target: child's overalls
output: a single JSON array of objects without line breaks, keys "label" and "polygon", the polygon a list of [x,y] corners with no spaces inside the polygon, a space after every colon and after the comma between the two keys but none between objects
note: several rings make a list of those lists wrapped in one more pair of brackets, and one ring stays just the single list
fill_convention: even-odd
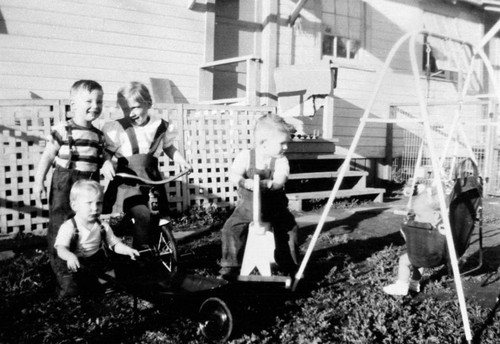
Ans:
[{"label": "child's overalls", "polygon": [[[140,186],[136,181],[119,178],[115,178],[109,184],[104,197],[104,209],[103,213],[111,213],[113,214],[125,212],[127,216],[134,219],[133,248],[140,248],[154,240],[149,234],[152,228],[155,228],[158,224],[159,218],[156,216],[152,216],[149,206],[149,195],[150,187]],[[150,146],[148,153],[144,154],[139,152],[139,148],[135,132],[129,118],[123,118],[118,121],[124,129],[131,143],[133,155],[126,157],[122,157],[118,159],[117,173],[126,173],[138,176],[142,178],[157,181],[163,179],[158,167],[158,159],[153,155],[157,150],[168,127],[168,122],[164,121],[160,125]],[[158,200],[160,214],[165,216],[168,212],[168,205],[166,191],[164,187],[158,187]]]},{"label": "child's overalls", "polygon": [[[61,157],[68,161],[65,167],[55,164],[51,181],[49,200],[49,220],[47,234],[48,253],[51,266],[60,285],[62,284],[61,277],[58,272],[66,269],[66,263],[58,257],[54,245],[60,227],[68,218],[73,217],[74,213],[71,208],[69,196],[72,185],[78,180],[87,179],[91,179],[99,182],[99,167],[96,171],[90,172],[75,170],[75,164],[80,158],[78,151],[79,143],[75,142],[72,131],[74,125],[72,121],[68,121],[65,127],[67,134],[67,138],[70,154],[66,157]],[[103,145],[102,134],[98,129],[92,127],[87,130],[98,133],[99,141],[98,153],[95,159],[100,167],[102,160]]]},{"label": "child's overalls", "polygon": [[[97,275],[99,271],[104,272],[108,270],[108,263],[106,251],[106,233],[104,227],[100,223],[101,246],[98,252],[89,257],[79,257],[80,269],[76,272],[72,272],[68,270],[66,262],[61,259],[64,263],[64,266],[59,265],[57,275],[59,276],[61,292],[60,293],[60,297],[68,297],[75,296],[79,294],[92,294],[102,291],[99,287]],[[75,219],[71,218],[74,229],[73,235],[71,239],[69,250],[75,254],[79,238],[79,231]]]},{"label": "child's overalls", "polygon": [[[261,193],[261,201],[262,221],[270,223],[273,230],[275,242],[275,250],[274,257],[279,268],[284,272],[289,273],[293,273],[297,265],[297,258],[296,235],[297,225],[293,216],[288,209],[288,200],[284,190],[274,190],[264,189]],[[248,231],[249,224],[253,221],[253,191],[239,187],[238,192],[239,198],[238,203],[233,213],[226,222],[221,230],[222,238],[222,246],[221,271],[237,270],[241,267]],[[271,179],[274,171],[275,158],[273,158],[268,169],[264,170],[260,170],[255,167],[255,150],[250,150],[250,166],[244,177],[247,179],[252,179],[256,173],[260,176],[260,180]]]}]

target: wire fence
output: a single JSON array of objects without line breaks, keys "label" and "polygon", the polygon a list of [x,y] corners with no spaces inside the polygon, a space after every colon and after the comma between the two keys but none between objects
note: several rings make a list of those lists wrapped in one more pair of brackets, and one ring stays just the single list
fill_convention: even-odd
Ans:
[{"label": "wire fence", "polygon": [[[431,149],[437,152],[441,168],[441,176],[445,178],[452,178],[455,166],[462,160],[473,156],[477,162],[480,173],[487,184],[484,190],[491,195],[499,195],[500,180],[498,170],[500,163],[500,153],[497,146],[497,122],[488,102],[473,102],[460,105],[447,103],[435,104],[428,104],[427,108],[431,130],[431,138],[435,147],[430,147],[425,137],[424,129],[422,124],[404,120],[422,118],[419,106],[415,104],[395,105],[391,107],[391,117],[399,120],[397,128],[394,128],[395,136],[403,143],[394,147],[400,147],[400,151],[396,150],[394,155],[393,169],[402,182],[409,182],[414,177],[417,183],[431,184],[434,177],[431,162]],[[459,120],[454,126],[453,117],[459,110]]]}]

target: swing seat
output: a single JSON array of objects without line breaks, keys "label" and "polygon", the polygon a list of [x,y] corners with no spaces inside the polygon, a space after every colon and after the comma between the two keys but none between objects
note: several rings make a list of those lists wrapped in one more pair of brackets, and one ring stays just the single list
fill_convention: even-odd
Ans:
[{"label": "swing seat", "polygon": [[445,235],[441,234],[438,229],[429,223],[409,220],[404,222],[401,228],[405,238],[407,246],[407,254],[412,265],[418,268],[434,268],[447,262],[447,248]]},{"label": "swing seat", "polygon": [[[476,220],[479,220],[479,261],[478,266],[461,274],[466,274],[479,269],[482,265],[482,228],[481,224],[482,210],[482,191],[483,193],[482,181],[478,174],[478,169],[471,159],[466,159],[459,164],[455,173],[455,182],[452,190],[448,198],[449,210],[449,220],[457,258],[461,258],[469,246],[472,233],[474,229]],[[433,268],[449,262],[449,257],[445,235],[429,223],[407,220],[402,225],[401,229],[404,234],[406,240],[409,259],[414,267]],[[473,169],[472,175],[467,175],[463,172],[466,161],[470,161]]]}]

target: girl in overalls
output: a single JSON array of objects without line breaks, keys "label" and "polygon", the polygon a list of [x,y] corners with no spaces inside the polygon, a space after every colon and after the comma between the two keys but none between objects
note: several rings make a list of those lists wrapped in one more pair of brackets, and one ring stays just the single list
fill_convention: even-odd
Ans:
[{"label": "girl in overalls", "polygon": [[[132,82],[119,90],[117,96],[117,102],[124,114],[124,118],[107,123],[102,127],[105,139],[105,150],[106,158],[111,159],[114,155],[117,159],[116,172],[110,163],[101,172],[106,178],[111,180],[106,191],[104,202],[105,209],[103,213],[125,213],[134,219],[133,248],[144,248],[154,239],[149,237],[149,231],[158,224],[159,217],[152,216],[148,203],[149,199],[149,189],[121,178],[114,178],[115,174],[121,172],[132,174],[151,180],[162,180],[158,165],[158,158],[163,152],[183,169],[191,169],[191,166],[172,143],[177,133],[174,127],[164,120],[147,114],[152,105],[152,99],[149,91],[144,84],[137,82]],[[164,215],[168,211],[166,193],[164,188],[160,188],[159,202],[160,208],[160,214]]]},{"label": "girl in overalls", "polygon": [[284,186],[290,171],[288,160],[284,155],[293,128],[280,117],[272,113],[259,118],[254,129],[255,149],[241,151],[237,156],[230,169],[230,181],[238,186],[238,203],[233,213],[223,226],[222,232],[222,254],[220,275],[224,276],[238,274],[241,266],[248,232],[248,228],[253,219],[253,178],[256,173],[260,176],[262,221],[270,223],[273,229],[275,242],[275,250],[274,257],[279,269],[284,273],[291,275],[295,272],[297,265],[297,246],[296,237],[297,225],[295,220],[288,208],[288,200],[284,190]]}]

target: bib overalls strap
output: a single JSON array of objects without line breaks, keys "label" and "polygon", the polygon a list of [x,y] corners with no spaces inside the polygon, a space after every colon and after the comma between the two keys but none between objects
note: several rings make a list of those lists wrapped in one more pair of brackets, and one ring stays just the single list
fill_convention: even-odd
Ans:
[{"label": "bib overalls strap", "polygon": [[[161,180],[162,176],[158,168],[158,159],[153,155],[157,150],[168,127],[168,122],[162,120],[156,132],[156,133],[147,153],[139,153],[139,149],[138,140],[133,126],[129,118],[123,118],[118,121],[126,132],[132,148],[132,155],[119,158],[116,173],[124,173],[133,174],[145,179],[156,180]],[[133,196],[135,204],[139,203],[148,204],[148,200],[149,188],[139,186],[136,182],[119,178],[115,178],[108,187],[105,197],[105,213],[121,213],[126,211],[127,205],[124,208],[124,203]],[[164,187],[159,187],[160,211],[165,212],[163,208],[167,208],[166,201],[166,192]],[[109,210],[109,204],[113,204],[112,211]]]}]

